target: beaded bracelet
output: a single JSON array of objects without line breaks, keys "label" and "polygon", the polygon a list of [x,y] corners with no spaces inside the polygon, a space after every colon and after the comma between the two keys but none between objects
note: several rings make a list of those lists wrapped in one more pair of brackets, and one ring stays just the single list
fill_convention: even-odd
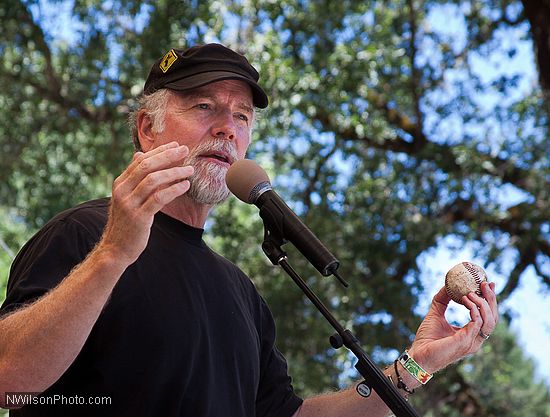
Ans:
[{"label": "beaded bracelet", "polygon": [[[398,360],[394,360],[394,367],[395,373],[397,377],[397,383],[396,387],[399,389],[403,389],[406,393],[410,394],[414,394],[415,390],[413,389],[408,388],[399,374],[397,364]],[[390,375],[389,379],[393,382]]]}]

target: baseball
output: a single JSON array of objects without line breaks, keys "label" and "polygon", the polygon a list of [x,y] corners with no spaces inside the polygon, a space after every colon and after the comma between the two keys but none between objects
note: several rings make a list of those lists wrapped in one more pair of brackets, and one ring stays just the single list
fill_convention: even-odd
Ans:
[{"label": "baseball", "polygon": [[475,264],[468,262],[461,262],[450,269],[447,273],[445,279],[445,288],[447,293],[452,300],[458,303],[462,303],[461,298],[471,292],[475,292],[477,295],[482,296],[481,291],[481,283],[487,280],[487,275],[483,268]]}]

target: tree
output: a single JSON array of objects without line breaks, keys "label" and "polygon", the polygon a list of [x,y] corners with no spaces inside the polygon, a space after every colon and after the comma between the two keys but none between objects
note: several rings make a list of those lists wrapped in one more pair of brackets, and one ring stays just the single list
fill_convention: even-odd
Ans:
[{"label": "tree", "polygon": [[[422,287],[416,259],[448,235],[460,242],[475,241],[480,256],[498,267],[511,257],[515,260],[500,298],[504,299],[516,289],[526,268],[533,267],[542,281],[550,285],[548,202],[549,169],[547,61],[549,6],[547,1],[487,0],[304,1],[286,0],[199,1],[52,1],[15,1],[0,7],[3,20],[0,44],[3,60],[0,71],[1,92],[0,139],[6,157],[0,161],[0,203],[32,231],[62,209],[89,198],[109,194],[110,184],[130,159],[132,150],[124,120],[128,109],[134,105],[149,65],[168,48],[218,40],[247,53],[260,70],[262,84],[270,94],[271,108],[261,113],[251,154],[273,173],[279,190],[342,261],[342,272],[354,289],[344,292],[333,280],[322,278],[289,247],[292,262],[315,290],[324,295],[340,320],[346,321],[377,361],[385,362],[395,348],[407,345],[420,318],[412,314]],[[254,249],[261,238],[261,225],[252,210],[233,200],[217,209],[210,227],[212,243],[253,277],[273,308],[278,323],[280,347],[288,356],[298,389],[305,394],[338,385],[349,359],[345,353],[327,350],[326,336],[332,332],[297,290]],[[536,51],[537,81],[517,65],[517,57],[531,48]],[[11,251],[16,252],[21,242],[4,238]],[[469,381],[458,373],[448,384]],[[479,71],[483,64],[491,71]]]}]

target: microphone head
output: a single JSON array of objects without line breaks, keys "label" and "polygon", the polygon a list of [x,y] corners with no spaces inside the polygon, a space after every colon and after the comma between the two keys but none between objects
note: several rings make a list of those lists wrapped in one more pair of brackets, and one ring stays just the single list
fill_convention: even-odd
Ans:
[{"label": "microphone head", "polygon": [[226,176],[226,183],[230,191],[238,198],[242,201],[249,204],[254,204],[259,196],[264,192],[272,189],[268,175],[256,162],[247,159],[243,159],[234,162],[227,171]]}]

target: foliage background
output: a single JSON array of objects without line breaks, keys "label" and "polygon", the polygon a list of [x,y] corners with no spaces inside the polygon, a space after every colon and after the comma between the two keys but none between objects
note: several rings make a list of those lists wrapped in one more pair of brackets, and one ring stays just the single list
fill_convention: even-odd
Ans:
[{"label": "foliage background", "polygon": [[[250,155],[269,170],[279,191],[342,261],[342,273],[353,285],[345,292],[329,279],[322,278],[288,248],[296,268],[362,342],[379,364],[389,363],[410,340],[421,318],[416,313],[424,288],[417,259],[450,237],[456,249],[471,244],[477,257],[504,277],[499,296],[502,302],[519,287],[527,272],[535,274],[545,288],[550,285],[548,118],[550,110],[550,5],[548,1],[486,0],[419,0],[315,1],[297,0],[183,1],[79,0],[1,1],[0,78],[0,144],[4,157],[0,159],[0,288],[5,287],[10,261],[27,238],[54,214],[81,201],[109,194],[112,181],[130,160],[132,148],[124,118],[138,96],[150,64],[170,48],[217,40],[246,54],[260,71],[262,84],[270,94],[271,106],[260,114]],[[258,249],[263,230],[254,209],[232,200],[215,210],[207,235],[213,246],[248,272],[272,307],[279,328],[279,346],[287,356],[298,393],[306,395],[340,387],[355,376],[347,353],[327,349],[330,329],[281,272],[271,267]],[[534,377],[533,363],[524,357],[508,327],[514,311],[503,311],[506,319],[483,352],[447,370],[412,400],[418,411],[427,416],[550,416],[549,389]]]}]

